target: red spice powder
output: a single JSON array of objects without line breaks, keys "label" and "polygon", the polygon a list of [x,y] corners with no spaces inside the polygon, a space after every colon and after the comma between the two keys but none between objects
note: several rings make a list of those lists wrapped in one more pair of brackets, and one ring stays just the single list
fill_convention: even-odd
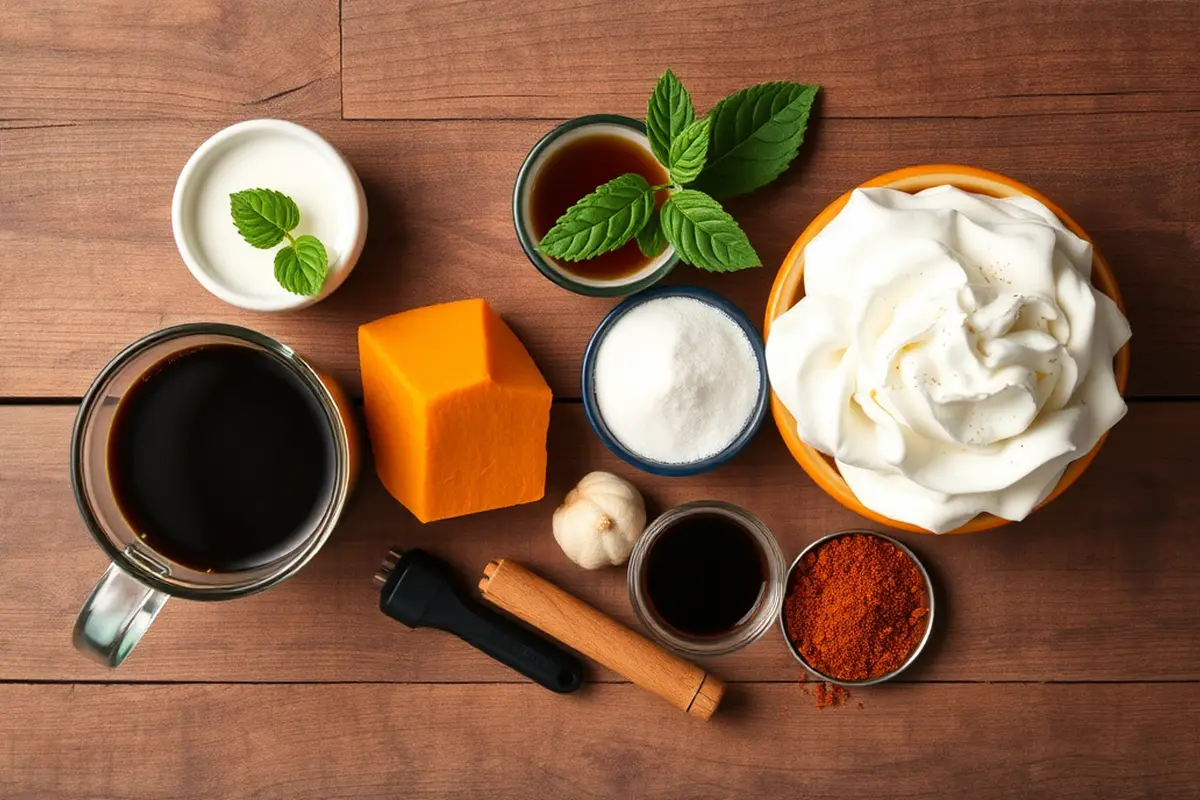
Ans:
[{"label": "red spice powder", "polygon": [[831,706],[840,706],[845,704],[849,697],[849,692],[845,688],[838,685],[822,682],[817,685],[815,690],[816,708],[821,709]]},{"label": "red spice powder", "polygon": [[841,680],[865,680],[879,677],[900,667],[924,635],[927,623],[928,599],[924,579],[911,557],[888,541],[871,536],[850,534],[830,540],[805,556],[793,575],[785,600],[785,626],[790,640],[809,665],[828,676]]},{"label": "red spice powder", "polygon": [[[807,674],[801,674],[801,690],[805,696],[815,697],[817,710],[832,706],[839,706],[846,705],[850,697],[850,691],[841,686],[822,681],[815,683],[811,690],[809,687]],[[860,709],[864,708],[861,702],[856,705]]]}]

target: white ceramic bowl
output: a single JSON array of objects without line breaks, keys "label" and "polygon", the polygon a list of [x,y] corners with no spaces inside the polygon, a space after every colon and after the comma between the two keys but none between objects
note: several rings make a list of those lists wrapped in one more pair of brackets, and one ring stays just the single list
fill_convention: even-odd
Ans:
[{"label": "white ceramic bowl", "polygon": [[[368,221],[365,196],[356,172],[342,154],[320,135],[298,124],[273,118],[244,121],[219,131],[203,143],[188,160],[178,178],[172,204],[172,223],[176,244],[187,267],[202,286],[227,303],[250,310],[279,312],[307,307],[329,295],[341,285],[356,264],[365,242]],[[295,199],[302,217],[294,235],[312,233],[322,241],[329,257],[330,272],[320,294],[312,297],[295,295],[282,288],[274,278],[274,256],[279,247],[259,250],[244,242],[234,226],[229,211],[229,193],[251,188],[275,189]]]}]

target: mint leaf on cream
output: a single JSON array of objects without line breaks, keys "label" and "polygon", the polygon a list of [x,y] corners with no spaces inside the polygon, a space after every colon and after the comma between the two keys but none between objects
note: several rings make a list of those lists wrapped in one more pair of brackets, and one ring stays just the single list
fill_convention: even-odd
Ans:
[{"label": "mint leaf on cream", "polygon": [[299,224],[300,214],[298,207],[291,198],[275,190],[256,188],[237,192],[230,195],[231,213],[235,226],[246,242],[257,248],[266,249],[279,244],[289,232]]},{"label": "mint leaf on cream", "polygon": [[293,236],[291,232],[300,224],[300,210],[292,198],[276,190],[255,188],[232,193],[230,197],[231,214],[234,225],[248,244],[259,249],[266,249],[276,246],[286,238],[289,244],[276,253],[274,261],[274,274],[281,287],[294,294],[305,296],[316,296],[321,290],[328,275],[328,259],[326,249],[317,237],[310,235]]},{"label": "mint leaf on cream", "polygon": [[328,274],[328,261],[325,249],[319,239],[311,235],[303,235],[296,238],[294,244],[277,251],[275,258],[275,277],[281,286],[294,294],[306,296],[315,296],[320,293]]}]

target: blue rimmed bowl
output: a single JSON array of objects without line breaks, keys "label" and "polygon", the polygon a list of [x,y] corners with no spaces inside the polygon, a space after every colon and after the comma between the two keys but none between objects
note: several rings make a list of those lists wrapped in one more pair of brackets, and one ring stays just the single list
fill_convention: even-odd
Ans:
[{"label": "blue rimmed bowl", "polygon": [[560,148],[580,139],[595,135],[611,135],[627,139],[651,153],[644,123],[636,119],[619,115],[598,114],[579,117],[568,121],[551,130],[534,145],[519,169],[513,191],[513,216],[516,235],[525,254],[533,265],[543,276],[563,288],[581,295],[607,297],[620,297],[630,295],[649,287],[667,275],[680,260],[670,245],[659,255],[633,274],[611,279],[590,278],[573,272],[570,265],[544,255],[536,248],[541,234],[534,229],[531,205],[533,188],[542,168]]},{"label": "blue rimmed bowl", "polygon": [[[694,475],[709,471],[731,460],[753,439],[767,413],[769,393],[763,341],[760,334],[742,310],[716,293],[694,286],[664,286],[643,291],[624,300],[605,316],[593,334],[584,353],[582,372],[582,398],[587,417],[596,433],[609,450],[630,465],[651,474],[674,477]],[[684,297],[694,299],[713,307],[734,321],[748,338],[756,360],[759,379],[758,395],[753,412],[739,434],[722,450],[699,461],[683,463],[668,463],[645,458],[624,446],[612,433],[604,421],[598,406],[594,372],[596,358],[602,341],[618,320],[630,310],[647,302],[670,297]]]}]

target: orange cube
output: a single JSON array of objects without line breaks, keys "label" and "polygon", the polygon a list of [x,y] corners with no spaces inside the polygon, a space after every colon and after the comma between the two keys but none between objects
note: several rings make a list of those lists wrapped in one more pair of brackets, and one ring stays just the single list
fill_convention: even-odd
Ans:
[{"label": "orange cube", "polygon": [[484,300],[475,299],[430,306],[392,315],[361,326],[358,335],[365,413],[377,474],[388,491],[424,523],[539,500],[544,496],[547,435],[552,394],[540,371],[518,338]]}]

